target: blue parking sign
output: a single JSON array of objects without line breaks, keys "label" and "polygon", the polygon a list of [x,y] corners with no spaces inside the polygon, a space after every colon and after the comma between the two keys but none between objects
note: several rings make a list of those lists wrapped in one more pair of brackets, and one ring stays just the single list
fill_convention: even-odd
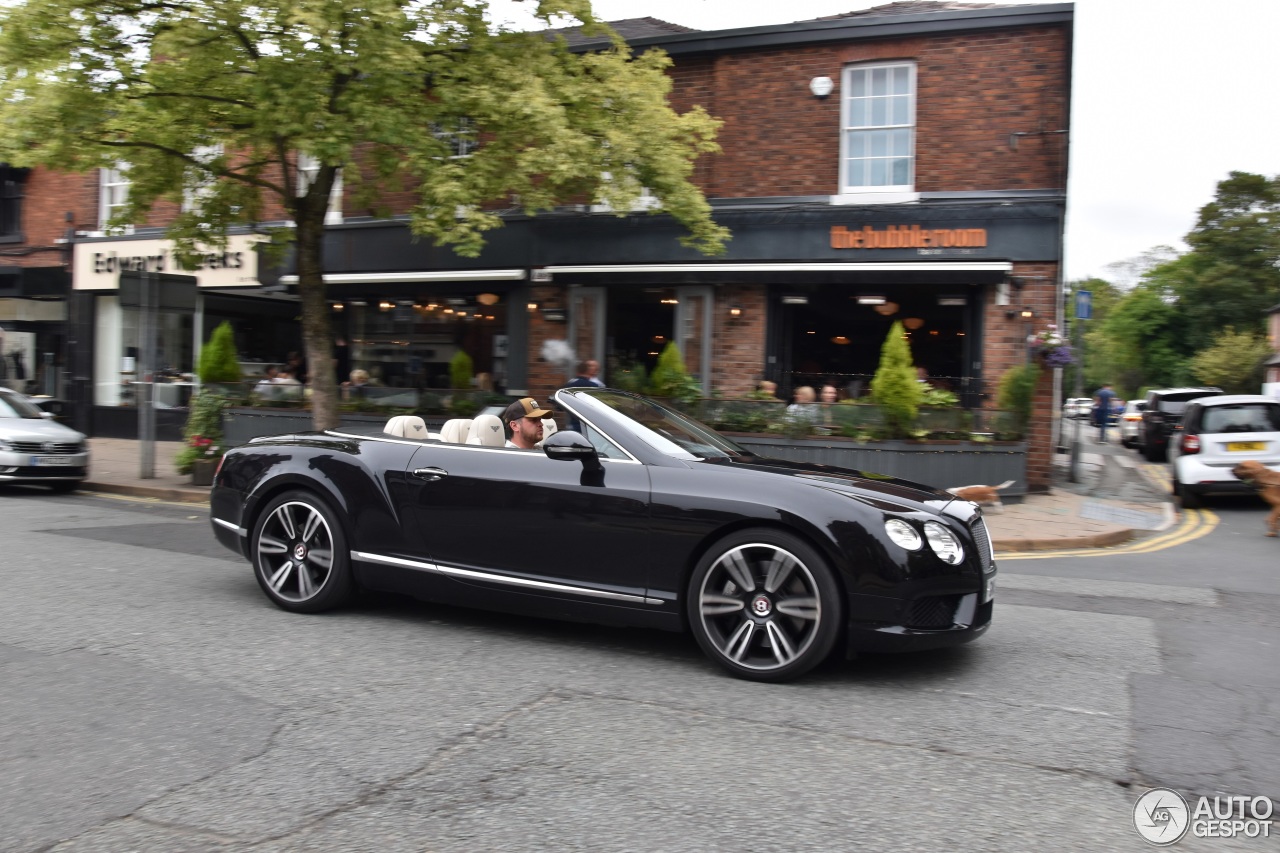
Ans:
[{"label": "blue parking sign", "polygon": [[1092,307],[1092,295],[1091,291],[1085,290],[1076,290],[1076,319],[1085,320],[1091,319]]}]

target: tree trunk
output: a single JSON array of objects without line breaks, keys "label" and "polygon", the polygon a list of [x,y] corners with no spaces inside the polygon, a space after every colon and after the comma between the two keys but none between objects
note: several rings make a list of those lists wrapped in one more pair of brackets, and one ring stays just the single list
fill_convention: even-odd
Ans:
[{"label": "tree trunk", "polygon": [[324,226],[324,208],[320,208],[318,217],[305,206],[297,220],[296,245],[299,295],[301,302],[301,317],[303,337],[307,360],[314,429],[321,430],[338,426],[338,390],[335,374],[329,302],[326,297],[322,257]]}]

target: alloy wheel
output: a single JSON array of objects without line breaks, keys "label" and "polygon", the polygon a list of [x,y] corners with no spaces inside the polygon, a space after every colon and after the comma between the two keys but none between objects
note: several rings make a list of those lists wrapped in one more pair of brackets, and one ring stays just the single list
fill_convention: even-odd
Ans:
[{"label": "alloy wheel", "polygon": [[697,606],[702,628],[714,648],[726,661],[749,670],[765,673],[792,665],[808,652],[820,630],[823,617],[821,594],[813,572],[791,552],[770,543],[747,543],[723,552],[705,574],[698,592]]},{"label": "alloy wheel", "polygon": [[272,510],[262,525],[257,540],[257,562],[262,580],[274,595],[287,602],[298,603],[309,601],[323,589],[334,569],[334,540],[328,522],[317,508],[303,501],[287,501]]}]

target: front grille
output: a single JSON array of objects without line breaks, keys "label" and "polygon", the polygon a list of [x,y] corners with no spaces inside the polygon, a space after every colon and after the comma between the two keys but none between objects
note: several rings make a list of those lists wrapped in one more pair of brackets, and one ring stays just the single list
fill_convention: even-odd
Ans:
[{"label": "front grille", "polygon": [[970,527],[981,562],[981,566],[984,570],[992,564],[992,547],[984,519],[980,516],[973,520]]},{"label": "front grille", "polygon": [[954,622],[954,616],[961,596],[955,595],[947,596],[930,596],[917,599],[911,603],[910,609],[907,617],[907,627],[928,629],[933,628],[950,628]]},{"label": "front grille", "polygon": [[45,442],[37,441],[13,441],[9,443],[15,452],[30,454],[59,455],[71,455],[83,452],[82,445],[78,442],[54,442],[47,447]]}]

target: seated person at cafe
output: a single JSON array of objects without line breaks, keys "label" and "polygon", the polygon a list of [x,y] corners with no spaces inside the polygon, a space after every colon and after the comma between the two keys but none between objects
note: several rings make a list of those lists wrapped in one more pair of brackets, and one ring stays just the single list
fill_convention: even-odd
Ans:
[{"label": "seated person at cafe", "polygon": [[514,402],[505,409],[502,420],[511,428],[511,436],[503,446],[510,448],[532,449],[543,437],[543,418],[553,416],[551,411],[540,407],[535,398],[525,397]]}]

